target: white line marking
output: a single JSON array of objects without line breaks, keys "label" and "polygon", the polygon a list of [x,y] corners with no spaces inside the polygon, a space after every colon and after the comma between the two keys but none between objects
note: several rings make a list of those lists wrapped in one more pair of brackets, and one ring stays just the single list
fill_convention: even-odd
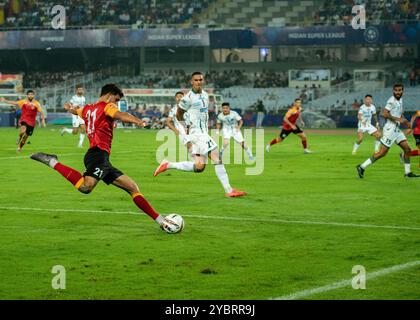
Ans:
[{"label": "white line marking", "polygon": [[[292,294],[273,298],[270,300],[292,300],[305,298],[312,295],[329,291],[341,288],[347,287],[347,286],[351,288],[352,283],[352,279],[347,280],[343,280],[324,286],[320,287],[296,292]],[[393,273],[418,266],[420,266],[420,260],[417,260],[403,264],[397,265],[387,268],[379,270],[375,272],[366,274],[366,280],[370,280]]]},{"label": "white line marking", "polygon": [[[292,224],[315,225],[323,225],[345,227],[371,228],[384,229],[408,230],[411,231],[420,231],[420,227],[395,226],[389,225],[354,224],[354,223],[327,222],[317,221],[304,221],[269,218],[234,217],[217,216],[199,215],[183,215],[184,217],[202,219],[220,220],[231,221],[274,223]],[[34,211],[57,212],[66,212],[87,213],[110,214],[119,214],[142,215],[144,214],[139,211],[120,211],[81,209],[67,209],[45,208],[10,207],[0,206],[0,209],[4,210],[23,211]]]},{"label": "white line marking", "polygon": [[[15,159],[29,159],[30,157],[30,155],[24,155],[26,156],[22,156],[4,157],[0,157],[0,160]],[[84,152],[81,152],[77,153],[68,153],[60,154],[61,153],[56,154],[60,157],[63,156],[70,156],[75,155],[84,156],[85,153]],[[131,151],[126,151],[114,152],[111,154],[123,154],[136,152],[137,151],[129,150]]]}]

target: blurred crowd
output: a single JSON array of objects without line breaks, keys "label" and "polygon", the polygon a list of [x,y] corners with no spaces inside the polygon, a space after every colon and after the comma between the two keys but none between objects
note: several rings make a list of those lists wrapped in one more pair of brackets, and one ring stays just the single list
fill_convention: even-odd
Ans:
[{"label": "blurred crowd", "polygon": [[315,13],[314,18],[314,24],[319,25],[337,25],[341,26],[346,25],[350,25],[353,17],[352,12],[352,7],[355,5],[363,5],[366,10],[366,20],[376,25],[382,21],[391,20],[411,20],[416,21],[420,20],[420,0],[372,0],[368,1],[360,0],[325,0],[324,4],[320,10]]},{"label": "blurred crowd", "polygon": [[64,72],[40,72],[36,72],[28,73],[24,75],[23,80],[23,84],[24,88],[38,88],[51,86],[72,78],[73,78],[85,75],[82,71]]},{"label": "blurred crowd", "polygon": [[207,7],[212,0],[203,0],[199,1],[187,0],[116,0],[72,0],[59,3],[53,1],[17,0],[0,0],[0,27],[11,28],[16,28],[29,27],[33,28],[46,26],[50,26],[52,18],[51,9],[58,4],[62,4],[66,8],[67,26],[75,26],[73,27],[104,25],[137,25],[139,28],[145,25],[164,24],[179,24],[184,22],[198,14],[201,10]]}]

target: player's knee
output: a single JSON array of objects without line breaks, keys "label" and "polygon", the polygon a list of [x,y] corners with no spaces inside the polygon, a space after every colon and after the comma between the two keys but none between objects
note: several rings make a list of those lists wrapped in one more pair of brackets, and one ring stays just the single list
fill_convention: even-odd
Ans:
[{"label": "player's knee", "polygon": [[197,165],[197,162],[194,166],[194,172],[199,173],[203,172],[205,168],[205,164],[199,163]]},{"label": "player's knee", "polygon": [[84,194],[88,194],[92,192],[93,188],[85,185],[81,185],[83,186],[80,186],[78,190],[82,193]]}]

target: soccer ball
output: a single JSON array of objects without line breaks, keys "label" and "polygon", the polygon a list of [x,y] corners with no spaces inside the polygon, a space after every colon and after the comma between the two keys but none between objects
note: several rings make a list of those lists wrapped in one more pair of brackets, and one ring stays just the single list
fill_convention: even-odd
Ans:
[{"label": "soccer ball", "polygon": [[170,214],[165,217],[165,220],[169,222],[169,226],[166,228],[165,229],[166,232],[170,234],[173,234],[181,232],[184,228],[185,225],[184,220],[181,215],[176,214],[172,213],[174,214]]}]

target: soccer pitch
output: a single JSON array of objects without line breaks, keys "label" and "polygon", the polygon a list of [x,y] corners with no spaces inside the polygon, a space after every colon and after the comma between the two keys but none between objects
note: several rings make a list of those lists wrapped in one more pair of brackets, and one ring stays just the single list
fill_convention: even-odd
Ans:
[{"label": "soccer pitch", "polygon": [[[394,145],[387,156],[367,169],[363,180],[358,178],[355,166],[370,156],[373,150],[373,138],[366,137],[356,156],[351,155],[356,132],[344,131],[340,134],[312,131],[308,134],[309,147],[315,154],[304,155],[299,139],[292,135],[265,154],[264,173],[256,176],[245,176],[245,165],[226,165],[232,186],[249,193],[245,198],[226,198],[212,166],[208,166],[204,173],[196,174],[171,170],[154,178],[152,174],[157,166],[155,153],[161,142],[156,141],[156,131],[115,129],[111,160],[114,165],[136,181],[144,195],[161,214],[180,213],[187,224],[183,233],[173,235],[165,234],[147,215],[140,213],[128,194],[117,188],[100,183],[90,196],[82,194],[56,172],[28,158],[30,154],[37,151],[56,153],[64,164],[83,172],[83,156],[86,149],[75,148],[79,137],[68,135],[61,137],[56,126],[43,129],[37,128],[20,155],[16,154],[14,143],[17,137],[16,129],[0,129],[0,177],[0,299],[269,299],[282,298],[315,299],[420,299],[420,218],[418,206],[420,180],[403,178],[404,171],[398,157],[400,149]],[[56,290],[50,285],[54,275],[51,271],[54,265],[63,265],[66,271],[66,290]],[[366,289],[354,290],[351,284],[353,266],[363,266],[367,274]],[[278,129],[267,129],[265,135],[265,143],[276,136]],[[412,170],[417,173],[418,158],[412,158]]]}]

